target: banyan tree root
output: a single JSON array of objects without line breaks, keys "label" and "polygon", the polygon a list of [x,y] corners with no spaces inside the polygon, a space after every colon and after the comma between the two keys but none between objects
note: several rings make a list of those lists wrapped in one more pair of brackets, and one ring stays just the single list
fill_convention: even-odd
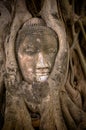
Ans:
[{"label": "banyan tree root", "polygon": [[4,81],[5,67],[5,59],[4,44],[6,36],[9,32],[10,22],[11,24],[11,18],[10,14],[8,10],[4,5],[3,2],[0,1],[0,130],[3,124],[4,109],[4,101],[5,97],[4,99],[5,95],[5,90]]},{"label": "banyan tree root", "polygon": [[13,129],[18,130],[34,130],[32,126],[30,115],[27,110],[23,99],[22,96],[21,98],[22,94],[19,98],[17,95],[13,95],[7,91],[6,94],[6,98],[7,100],[6,105],[5,116],[4,125],[2,129],[3,130],[15,130]]},{"label": "banyan tree root", "polygon": [[17,83],[20,78],[18,70],[18,66],[16,62],[15,51],[15,42],[18,31],[22,24],[30,18],[31,18],[31,15],[27,9],[26,6],[25,0],[18,0],[16,1],[16,5],[15,9],[16,7],[15,13],[14,20],[13,18],[12,24],[10,30],[11,33],[10,34],[9,38],[8,38],[6,43],[5,44],[5,48],[6,48],[5,52],[6,56],[6,74],[8,75],[8,79],[5,79],[9,81],[5,81],[8,82],[9,82],[9,86],[14,85],[17,80]]},{"label": "banyan tree root", "polygon": [[[9,32],[9,28],[11,20],[10,14],[9,13],[5,6],[4,6],[2,2],[0,2],[0,27],[1,25],[0,30],[0,96],[2,93],[3,81],[3,77],[5,70],[5,59],[4,44],[5,40],[4,40],[6,36]],[[8,20],[5,20],[6,19]]]},{"label": "banyan tree root", "polygon": [[[61,107],[64,118],[66,122],[66,124],[68,128],[68,129],[73,130],[71,129],[80,130],[86,129],[86,108],[85,110],[86,106],[86,95],[85,97],[86,91],[86,87],[85,82],[86,82],[84,78],[82,69],[79,64],[80,64],[80,61],[79,61],[77,53],[73,50],[72,52],[71,59],[73,63],[71,67],[73,68],[71,69],[70,69],[67,81],[65,86],[62,91],[61,89],[60,91],[60,95]],[[72,79],[73,80],[72,82],[74,83],[71,83],[71,77]],[[70,71],[74,70],[73,71],[73,72]],[[74,77],[73,79],[72,76]]]}]

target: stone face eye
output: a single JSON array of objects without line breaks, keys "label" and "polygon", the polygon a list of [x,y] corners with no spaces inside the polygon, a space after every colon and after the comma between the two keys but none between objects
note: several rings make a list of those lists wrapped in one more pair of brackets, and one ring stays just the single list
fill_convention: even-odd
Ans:
[{"label": "stone face eye", "polygon": [[29,54],[27,55],[32,55],[36,53],[36,50],[34,48],[28,47],[24,49],[24,53]]}]

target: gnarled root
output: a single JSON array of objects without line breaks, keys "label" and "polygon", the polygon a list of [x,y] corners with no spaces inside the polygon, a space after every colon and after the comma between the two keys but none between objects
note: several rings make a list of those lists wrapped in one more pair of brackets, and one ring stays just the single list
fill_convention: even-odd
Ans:
[{"label": "gnarled root", "polygon": [[8,92],[6,92],[6,99],[7,97],[6,105],[5,116],[5,120],[4,125],[2,130],[15,130],[13,129],[18,130],[34,130],[31,123],[31,119],[28,111],[26,108],[23,98],[20,96],[20,97],[13,95],[12,95]]}]

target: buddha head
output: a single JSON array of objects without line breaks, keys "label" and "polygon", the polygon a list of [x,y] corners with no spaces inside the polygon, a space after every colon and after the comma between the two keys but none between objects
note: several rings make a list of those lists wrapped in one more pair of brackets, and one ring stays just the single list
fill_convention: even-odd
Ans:
[{"label": "buddha head", "polygon": [[16,44],[16,48],[17,58],[19,66],[20,69],[23,77],[25,81],[29,82],[27,83],[36,82],[45,82],[48,78],[51,72],[54,65],[55,60],[57,52],[58,52],[58,41],[56,33],[51,29],[47,27],[43,21],[41,19],[37,18],[33,18],[29,20],[23,25],[18,34]]}]

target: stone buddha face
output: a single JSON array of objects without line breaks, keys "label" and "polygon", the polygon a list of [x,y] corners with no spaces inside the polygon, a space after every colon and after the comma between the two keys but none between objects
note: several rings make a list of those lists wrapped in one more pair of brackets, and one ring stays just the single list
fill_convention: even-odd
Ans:
[{"label": "stone buddha face", "polygon": [[58,46],[57,45],[57,41],[56,37],[55,37],[52,35],[40,35],[37,34],[33,35],[27,35],[23,41],[23,43],[22,41],[18,48],[18,60],[19,66],[21,70],[24,80],[26,80],[26,81],[31,83],[32,82],[43,82],[47,80],[52,70],[54,64]]}]

